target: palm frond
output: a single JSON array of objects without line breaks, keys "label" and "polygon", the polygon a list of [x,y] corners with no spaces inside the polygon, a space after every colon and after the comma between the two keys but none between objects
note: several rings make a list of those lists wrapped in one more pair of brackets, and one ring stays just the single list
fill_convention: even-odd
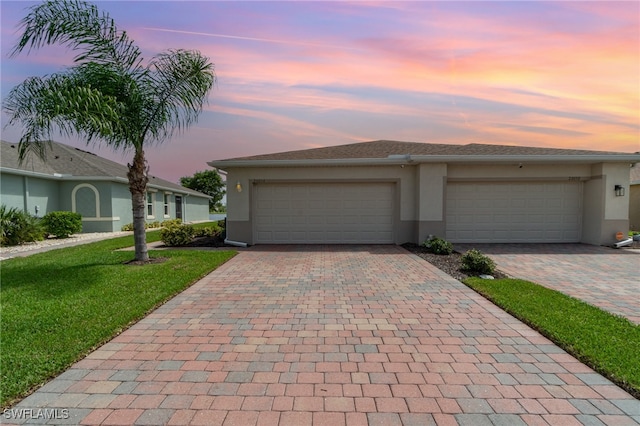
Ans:
[{"label": "palm frond", "polygon": [[30,51],[48,45],[58,44],[67,46],[79,52],[73,60],[77,63],[88,61],[110,64],[130,69],[139,68],[141,59],[141,52],[125,32],[118,31],[114,21],[105,13],[100,13],[96,6],[82,1],[63,0],[65,1],[48,1],[30,8],[30,12],[20,23],[23,34],[11,53],[12,57],[21,52],[26,48]]},{"label": "palm frond", "polygon": [[45,78],[33,77],[13,88],[5,100],[4,108],[10,117],[8,125],[20,123],[24,128],[19,147],[19,160],[23,161],[28,152],[33,152],[43,158],[47,147],[45,140],[50,140],[52,131],[56,130],[63,134],[70,135],[74,134],[84,136],[88,143],[97,138],[112,142],[121,139],[119,113],[122,108],[113,96],[103,94],[101,91],[88,85],[80,85],[72,68],[71,73],[51,75]]},{"label": "palm frond", "polygon": [[175,131],[180,131],[196,121],[207,99],[207,94],[215,83],[216,79],[214,68],[209,59],[196,51],[182,50],[171,50],[155,57],[148,67],[149,72],[144,77],[147,82],[143,86],[151,88],[150,95],[154,101],[148,113],[148,124],[143,134],[150,133],[156,140],[160,141],[172,136]]}]

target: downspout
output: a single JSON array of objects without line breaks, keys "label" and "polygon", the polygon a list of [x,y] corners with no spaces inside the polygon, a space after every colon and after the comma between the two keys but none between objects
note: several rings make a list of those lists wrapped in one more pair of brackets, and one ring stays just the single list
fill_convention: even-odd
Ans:
[{"label": "downspout", "polygon": [[183,198],[184,199],[183,204],[183,223],[186,223],[187,221],[187,213],[186,215],[187,209],[187,198],[189,195],[190,194],[186,193]]},{"label": "downspout", "polygon": [[23,176],[24,196],[24,201],[23,203],[25,212],[29,213],[29,205],[28,201],[29,197],[29,183],[28,176]]},{"label": "downspout", "polygon": [[240,242],[227,239],[226,240],[225,238],[224,243],[232,246],[243,247],[245,248],[248,247],[248,244],[244,242]]}]

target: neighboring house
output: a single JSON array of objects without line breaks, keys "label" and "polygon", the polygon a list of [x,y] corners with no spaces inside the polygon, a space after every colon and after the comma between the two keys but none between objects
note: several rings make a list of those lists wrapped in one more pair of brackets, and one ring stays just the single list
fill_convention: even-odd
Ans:
[{"label": "neighboring house", "polygon": [[629,203],[629,213],[630,229],[634,231],[640,231],[640,163],[636,163],[631,169],[630,174]]},{"label": "neighboring house", "polygon": [[[580,242],[598,245],[613,244],[617,232],[626,232],[629,227],[629,164],[640,160],[640,154],[473,144],[465,145],[430,144],[388,141],[375,141],[338,146],[212,161],[207,164],[227,172],[227,239],[253,244],[270,243],[421,243],[431,234],[455,242]],[[616,184],[626,189],[626,196],[615,195]]]},{"label": "neighboring house", "polygon": [[[41,217],[49,212],[61,210],[77,212],[82,215],[83,232],[108,232],[119,231],[123,225],[133,222],[131,197],[128,187],[127,167],[89,152],[54,142],[45,162],[31,154],[22,165],[18,165],[18,144],[1,141],[0,164],[0,202],[9,207],[15,207]],[[209,196],[150,175],[147,196],[147,221],[151,222],[177,218],[187,221],[209,220],[208,206]]]}]

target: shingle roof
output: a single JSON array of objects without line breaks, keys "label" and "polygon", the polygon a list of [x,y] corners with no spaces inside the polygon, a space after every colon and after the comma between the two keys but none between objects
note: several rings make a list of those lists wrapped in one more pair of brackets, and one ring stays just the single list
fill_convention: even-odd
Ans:
[{"label": "shingle roof", "polygon": [[223,161],[272,160],[314,160],[384,158],[394,155],[446,155],[485,156],[518,155],[524,156],[531,155],[542,155],[546,156],[561,155],[592,155],[596,154],[607,155],[626,154],[617,152],[546,148],[480,144],[455,145],[449,144],[437,144],[379,140],[374,141],[311,149],[242,157],[228,159]]},{"label": "shingle roof", "polygon": [[[96,155],[90,152],[56,142],[51,142],[51,148],[46,155],[48,160],[44,161],[35,155],[31,155],[20,165],[18,161],[18,144],[4,141],[0,141],[0,166],[4,168],[51,175],[64,176],[102,178],[109,179],[118,178],[127,180],[127,167],[111,160]],[[155,176],[149,176],[149,185],[165,189],[170,189],[191,194],[195,196],[208,197],[208,196]]]}]

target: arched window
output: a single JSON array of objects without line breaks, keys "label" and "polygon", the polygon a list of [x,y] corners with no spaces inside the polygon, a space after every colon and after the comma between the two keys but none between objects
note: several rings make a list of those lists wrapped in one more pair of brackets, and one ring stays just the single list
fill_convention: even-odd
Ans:
[{"label": "arched window", "polygon": [[100,207],[99,192],[95,186],[85,183],[76,185],[71,194],[72,202],[72,211],[81,214],[83,218],[100,218]]}]

